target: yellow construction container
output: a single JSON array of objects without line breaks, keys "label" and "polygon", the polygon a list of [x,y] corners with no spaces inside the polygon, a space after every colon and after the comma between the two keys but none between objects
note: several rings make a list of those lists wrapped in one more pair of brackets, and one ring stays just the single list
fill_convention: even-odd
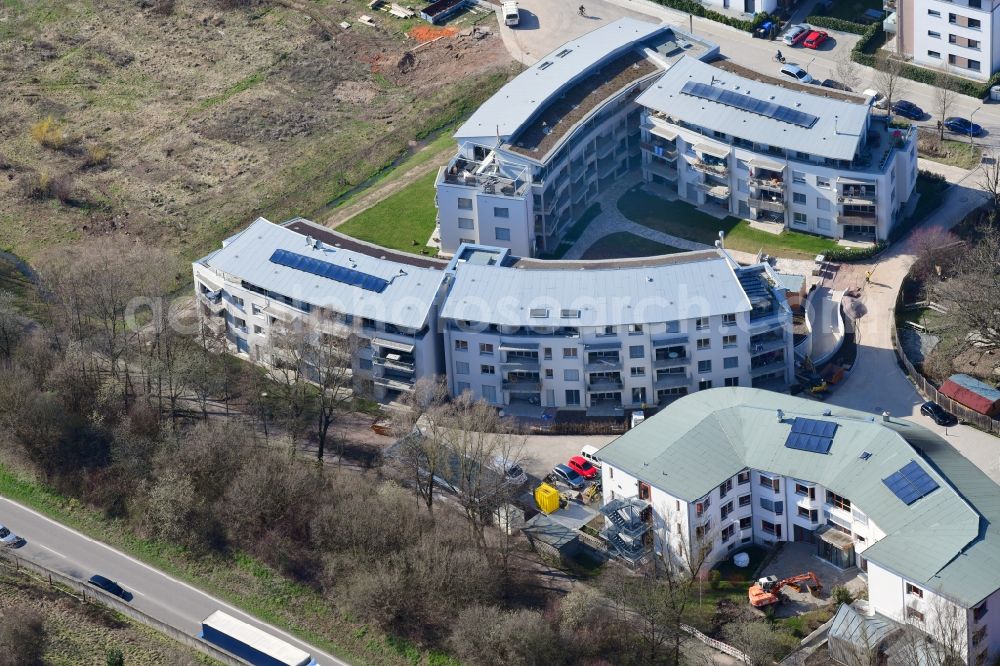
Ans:
[{"label": "yellow construction container", "polygon": [[540,510],[547,514],[554,512],[559,509],[560,503],[560,494],[556,488],[548,484],[543,483],[536,488],[534,492],[534,497],[537,505]]}]

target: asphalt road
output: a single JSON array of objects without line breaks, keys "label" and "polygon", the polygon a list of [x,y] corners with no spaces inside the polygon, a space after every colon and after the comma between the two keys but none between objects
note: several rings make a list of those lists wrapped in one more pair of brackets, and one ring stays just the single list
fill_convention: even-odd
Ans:
[{"label": "asphalt road", "polygon": [[86,580],[96,572],[114,580],[134,595],[131,605],[151,616],[182,631],[197,635],[201,621],[217,610],[222,610],[230,615],[270,633],[308,652],[323,666],[349,666],[349,664],[247,614],[231,605],[139,561],[105,544],[90,538],[13,501],[0,497],[0,521],[27,541],[26,545],[14,552],[19,556],[81,580]]}]

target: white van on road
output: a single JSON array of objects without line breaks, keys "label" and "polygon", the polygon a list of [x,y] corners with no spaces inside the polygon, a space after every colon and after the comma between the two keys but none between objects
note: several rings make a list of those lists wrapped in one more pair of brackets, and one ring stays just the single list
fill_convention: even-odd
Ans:
[{"label": "white van on road", "polygon": [[501,11],[503,16],[504,24],[508,26],[517,26],[519,23],[519,10],[517,2],[512,1],[502,2]]}]

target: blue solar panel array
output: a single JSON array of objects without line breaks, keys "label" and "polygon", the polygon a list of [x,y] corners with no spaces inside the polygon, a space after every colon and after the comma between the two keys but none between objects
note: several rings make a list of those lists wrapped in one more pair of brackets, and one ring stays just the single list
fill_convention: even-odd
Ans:
[{"label": "blue solar panel array", "polygon": [[696,97],[719,103],[768,118],[806,128],[812,128],[819,120],[817,116],[772,102],[755,98],[746,94],[742,94],[720,87],[699,82],[687,81],[682,88],[680,92]]},{"label": "blue solar panel array", "polygon": [[940,486],[929,476],[917,462],[912,461],[898,471],[883,480],[884,484],[902,501],[908,506],[917,500],[929,494]]},{"label": "blue solar panel array", "polygon": [[785,446],[789,448],[824,454],[829,453],[838,425],[837,423],[806,418],[796,417],[793,421],[791,431],[786,439]]},{"label": "blue solar panel array", "polygon": [[359,271],[309,257],[282,249],[277,249],[271,256],[269,261],[276,264],[305,272],[332,280],[378,293],[383,292],[389,284],[387,280]]}]

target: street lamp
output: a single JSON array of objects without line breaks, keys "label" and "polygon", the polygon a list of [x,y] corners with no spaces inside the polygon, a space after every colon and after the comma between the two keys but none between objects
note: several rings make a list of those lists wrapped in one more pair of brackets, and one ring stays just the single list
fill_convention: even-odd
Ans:
[{"label": "street lamp", "polygon": [[811,74],[809,70],[814,61],[815,61],[816,57],[813,57],[809,62],[807,65],[806,69],[807,73],[809,73]]},{"label": "street lamp", "polygon": [[268,441],[267,414],[265,402],[268,396],[268,392],[261,392],[260,395],[261,400],[260,404],[261,408],[261,415],[264,429],[265,437],[265,442],[267,445]]},{"label": "street lamp", "polygon": [[970,144],[974,143],[973,142],[973,126],[974,128],[973,120],[974,114],[982,107],[976,107],[970,114],[970,124],[969,128]]}]

